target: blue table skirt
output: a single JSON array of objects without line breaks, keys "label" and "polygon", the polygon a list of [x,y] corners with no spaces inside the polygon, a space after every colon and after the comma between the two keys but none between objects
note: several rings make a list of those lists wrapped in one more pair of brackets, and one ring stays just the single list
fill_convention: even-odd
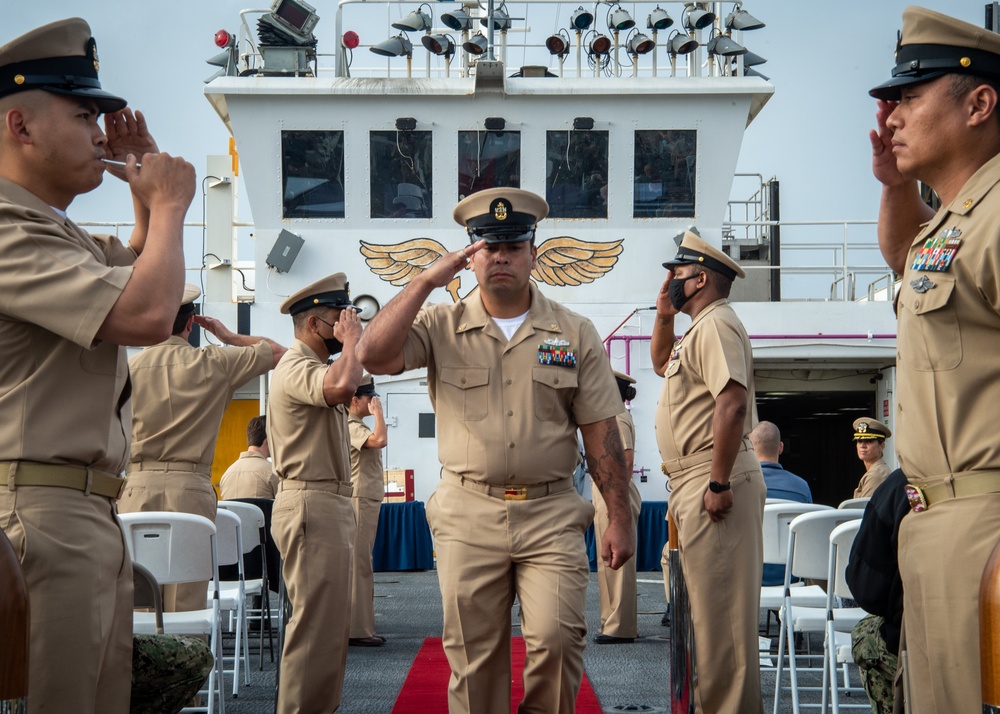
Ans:
[{"label": "blue table skirt", "polygon": [[373,552],[373,571],[429,570],[434,568],[432,540],[426,518],[423,502],[382,503]]},{"label": "blue table skirt", "polygon": [[[640,514],[637,526],[637,540],[636,561],[637,571],[661,571],[661,562],[662,549],[667,540],[667,501],[650,501],[642,503]],[[597,557],[594,530],[592,525],[585,534],[585,538],[591,571],[597,571]]]}]

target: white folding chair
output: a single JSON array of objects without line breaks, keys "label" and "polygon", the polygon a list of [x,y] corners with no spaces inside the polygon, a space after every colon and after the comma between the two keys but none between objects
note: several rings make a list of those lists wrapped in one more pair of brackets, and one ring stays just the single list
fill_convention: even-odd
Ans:
[{"label": "white folding chair", "polygon": [[[798,665],[795,649],[795,634],[825,633],[825,597],[823,606],[811,607],[798,604],[793,600],[793,589],[790,584],[792,578],[820,580],[829,577],[829,536],[835,527],[848,521],[861,518],[863,511],[852,509],[826,509],[798,515],[789,525],[789,538],[783,602],[780,615],[781,623],[775,683],[774,714],[778,714],[782,688],[783,652],[787,651],[788,666],[793,710],[794,714],[799,714],[801,705],[798,692],[814,690],[823,691],[821,687],[800,687],[798,680],[799,670],[825,672],[825,666],[802,668]],[[822,655],[810,655],[814,657],[822,659]],[[821,706],[816,703],[807,706]]]},{"label": "white folding chair", "polygon": [[[263,628],[267,627],[270,638],[270,603],[268,589],[267,559],[265,552],[265,517],[263,511],[255,504],[239,501],[225,501],[218,502],[218,508],[226,510],[238,516],[241,521],[241,526],[244,580],[244,596],[258,596],[262,599],[260,610],[244,609],[243,622],[245,683],[249,684],[249,635],[246,624],[252,620],[256,620],[262,625],[259,652],[260,667],[262,670],[263,638]],[[252,562],[260,562],[260,578],[247,577],[255,572]],[[223,581],[223,597],[228,585]]]},{"label": "white folding chair", "polygon": [[852,498],[844,500],[838,505],[838,509],[864,509],[869,501],[871,497],[861,497],[857,498]]},{"label": "white folding chair", "polygon": [[[787,562],[788,548],[788,526],[794,518],[804,513],[825,510],[833,510],[829,506],[788,501],[767,499],[763,514],[763,564],[783,565]],[[793,602],[806,606],[822,607],[825,602],[825,592],[820,586],[807,586],[801,582],[791,583]],[[760,610],[767,613],[766,627],[770,628],[770,612],[780,610],[784,601],[784,585],[767,585],[761,587]]]},{"label": "white folding chair", "polygon": [[[242,522],[239,515],[221,507],[217,512],[216,519],[217,537],[220,566],[236,566],[238,578],[234,581],[220,581],[219,606],[220,612],[230,612],[230,625],[235,632],[232,668],[228,669],[223,666],[223,673],[233,675],[233,696],[238,698],[240,665],[243,661],[245,683],[249,686],[249,677],[246,671],[249,656],[246,639],[245,582],[245,574],[243,558],[244,549],[242,531]],[[213,595],[210,587],[207,596],[209,602]],[[224,661],[229,658],[224,655]]]},{"label": "white folding chair", "polygon": [[[183,711],[206,711],[210,714],[215,712],[215,697],[218,696],[219,714],[224,714],[224,698],[222,692],[222,660],[219,598],[218,555],[215,523],[201,516],[185,513],[153,511],[119,514],[132,560],[146,567],[160,584],[211,581],[214,594],[210,606],[202,610],[163,614],[163,630],[166,634],[209,635],[214,664],[208,678],[207,707],[188,708]],[[156,613],[136,611],[133,615],[133,632],[143,634],[152,634],[157,632]]]},{"label": "white folding chair", "polygon": [[[824,643],[824,653],[826,668],[824,675],[824,686],[829,685],[833,713],[837,714],[841,707],[839,700],[840,688],[837,677],[838,665],[843,666],[844,690],[849,693],[858,692],[862,695],[858,704],[842,705],[846,708],[870,709],[870,704],[863,688],[850,686],[847,668],[853,661],[851,632],[856,624],[868,614],[860,607],[843,607],[844,600],[854,600],[846,581],[845,574],[852,546],[862,521],[858,518],[839,525],[831,533],[829,539],[828,596],[825,610],[826,632]],[[824,690],[824,712],[827,691]]]}]

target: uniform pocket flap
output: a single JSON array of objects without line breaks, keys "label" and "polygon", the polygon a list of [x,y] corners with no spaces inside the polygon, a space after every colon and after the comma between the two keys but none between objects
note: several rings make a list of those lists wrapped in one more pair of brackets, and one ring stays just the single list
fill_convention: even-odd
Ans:
[{"label": "uniform pocket flap", "polygon": [[559,367],[544,366],[540,367],[537,366],[533,368],[532,377],[533,381],[556,389],[575,388],[578,383],[577,371]]},{"label": "uniform pocket flap", "polygon": [[442,367],[440,371],[440,380],[445,383],[460,389],[467,389],[483,386],[489,384],[489,367]]},{"label": "uniform pocket flap", "polygon": [[948,302],[955,288],[955,278],[935,275],[930,280],[934,286],[921,293],[910,287],[909,285],[900,299],[905,301],[906,305],[914,314],[919,315],[929,313],[944,307]]}]

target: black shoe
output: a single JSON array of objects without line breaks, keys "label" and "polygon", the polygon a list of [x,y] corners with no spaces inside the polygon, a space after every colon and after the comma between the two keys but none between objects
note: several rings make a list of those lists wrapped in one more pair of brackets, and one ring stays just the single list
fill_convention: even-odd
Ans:
[{"label": "black shoe", "polygon": [[670,605],[668,604],[666,609],[661,619],[661,626],[669,626],[671,622]]},{"label": "black shoe", "polygon": [[601,634],[597,634],[593,639],[594,644],[620,644],[633,643],[635,638],[627,637],[618,637]]},{"label": "black shoe", "polygon": [[357,638],[349,638],[349,646],[372,647],[380,647],[385,644],[385,640],[376,636],[371,637]]},{"label": "black shoe", "polygon": [[383,643],[387,642],[387,638],[384,636],[378,635],[374,635],[375,638],[380,639]]}]

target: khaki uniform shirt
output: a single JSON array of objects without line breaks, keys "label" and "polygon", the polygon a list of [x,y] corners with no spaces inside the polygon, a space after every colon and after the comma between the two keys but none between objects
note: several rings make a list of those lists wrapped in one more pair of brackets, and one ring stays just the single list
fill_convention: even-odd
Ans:
[{"label": "khaki uniform shirt", "polygon": [[[949,475],[973,471],[1000,470],[1000,441],[997,437],[994,420],[1000,401],[1000,365],[997,361],[997,338],[1000,333],[1000,222],[1000,155],[990,160],[972,176],[951,204],[942,208],[915,238],[908,255],[898,299],[896,451],[909,481],[917,485],[933,485]],[[959,251],[946,267],[939,244],[957,240]],[[923,261],[919,253],[928,243],[929,258]]]},{"label": "khaki uniform shirt", "polygon": [[[439,458],[445,471],[473,480],[500,486],[508,484],[535,485],[568,478],[580,459],[576,435],[578,425],[599,422],[623,411],[623,406],[603,344],[591,322],[541,294],[532,283],[530,312],[509,342],[484,308],[478,292],[461,303],[425,306],[418,315],[404,343],[404,369],[427,368],[429,394],[439,423]],[[575,354],[575,362],[568,366],[543,363],[554,349]]]},{"label": "khaki uniform shirt", "polygon": [[743,432],[744,438],[757,422],[751,346],[745,329],[727,300],[721,299],[709,305],[700,312],[682,338],[676,342],[667,364],[664,383],[656,409],[655,422],[656,437],[661,457],[667,461],[711,450],[714,443],[713,418],[717,397],[731,380],[747,388],[747,410]]},{"label": "khaki uniform shirt", "polygon": [[858,498],[867,497],[871,497],[876,489],[890,474],[890,470],[884,459],[880,458],[863,476],[854,492],[853,497]]},{"label": "khaki uniform shirt", "polygon": [[130,413],[127,359],[123,347],[97,341],[96,334],[130,278],[136,254],[111,236],[92,236],[52,210],[46,203],[12,182],[0,178],[0,258],[4,267],[0,285],[0,355],[0,460],[23,460],[40,463],[80,465],[115,474],[124,468],[128,449]]},{"label": "khaki uniform shirt", "polygon": [[150,461],[211,465],[222,417],[236,390],[251,379],[267,372],[273,364],[273,352],[265,340],[248,347],[210,346],[196,349],[176,334],[164,342],[144,349],[130,360],[134,399],[131,462]]},{"label": "khaki uniform shirt", "polygon": [[239,458],[228,468],[221,478],[219,485],[221,500],[229,500],[243,498],[257,498],[274,499],[276,495],[279,481],[277,475],[273,472],[271,463],[259,453],[251,451],[246,451],[241,453]]},{"label": "khaki uniform shirt", "polygon": [[624,450],[634,450],[635,446],[635,427],[630,412],[627,410],[619,414],[616,418]]},{"label": "khaki uniform shirt", "polygon": [[364,422],[361,418],[349,413],[348,418],[348,425],[350,440],[351,480],[354,487],[354,497],[382,501],[385,495],[383,466],[381,449],[369,448],[364,448],[364,444],[373,432]]},{"label": "khaki uniform shirt", "polygon": [[275,471],[281,479],[294,479],[308,481],[332,480],[349,482],[351,470],[347,424],[348,411],[346,405],[327,406],[323,393],[323,381],[328,367],[311,348],[296,339],[277,365],[272,376],[267,419],[267,432]]}]

